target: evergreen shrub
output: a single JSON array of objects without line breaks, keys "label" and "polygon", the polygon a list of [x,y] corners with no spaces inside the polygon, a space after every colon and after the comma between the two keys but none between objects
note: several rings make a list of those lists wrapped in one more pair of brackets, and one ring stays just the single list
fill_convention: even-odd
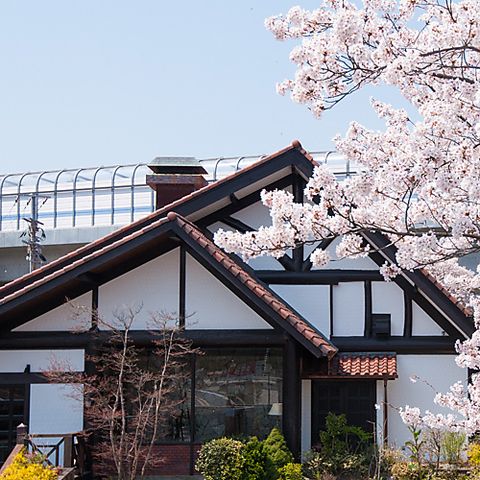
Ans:
[{"label": "evergreen shrub", "polygon": [[282,432],[276,427],[274,427],[269,435],[263,443],[264,450],[271,463],[267,467],[267,476],[268,480],[275,480],[279,478],[279,469],[290,463],[294,463],[294,458],[287,446]]},{"label": "evergreen shrub", "polygon": [[[229,438],[223,438],[209,441],[202,446],[196,465],[197,470],[208,480],[277,480],[280,476],[279,469],[288,464],[293,464],[294,458],[287,446],[284,437],[278,428],[274,428],[265,441],[261,442],[255,437],[245,441]],[[295,473],[298,467],[288,467],[283,478],[290,480],[296,480]]]},{"label": "evergreen shrub", "polygon": [[280,476],[281,480],[303,480],[302,468],[301,464],[289,463],[279,469]]}]

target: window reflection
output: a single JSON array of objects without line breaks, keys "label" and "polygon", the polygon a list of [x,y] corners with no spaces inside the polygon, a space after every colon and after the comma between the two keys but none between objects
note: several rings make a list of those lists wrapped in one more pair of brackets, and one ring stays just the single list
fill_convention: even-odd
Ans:
[{"label": "window reflection", "polygon": [[195,427],[195,440],[202,442],[218,437],[235,435],[256,436],[260,439],[265,438],[279,421],[278,416],[268,415],[273,404],[282,402],[282,360],[281,349],[229,349],[228,352],[219,348],[216,350],[208,350],[204,356],[198,356],[196,366]]}]

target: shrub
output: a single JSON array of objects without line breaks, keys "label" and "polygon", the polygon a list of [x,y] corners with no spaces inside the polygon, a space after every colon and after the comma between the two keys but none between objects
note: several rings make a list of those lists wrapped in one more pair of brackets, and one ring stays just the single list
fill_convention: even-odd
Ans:
[{"label": "shrub", "polygon": [[279,476],[278,470],[287,464],[294,462],[294,458],[287,446],[283,435],[277,427],[274,427],[269,435],[263,443],[263,447],[264,451],[271,462],[271,463],[267,465],[267,476],[268,480],[276,480]]},{"label": "shrub", "polygon": [[14,459],[11,465],[7,467],[4,473],[0,478],[2,480],[53,480],[57,478],[58,474],[57,470],[53,467],[44,465],[45,457],[37,454],[29,454],[22,450]]},{"label": "shrub", "polygon": [[476,443],[473,443],[469,445],[468,450],[468,457],[470,464],[476,468],[480,467],[480,444]]},{"label": "shrub", "polygon": [[240,470],[241,468],[240,480],[267,480],[267,465],[271,463],[264,450],[262,443],[254,436],[251,440],[244,445],[241,451],[241,461]]},{"label": "shrub", "polygon": [[373,436],[366,432],[361,428],[347,425],[346,419],[345,415],[336,415],[330,412],[326,418],[326,430],[319,432],[320,442],[317,452],[312,452],[308,458],[305,467],[305,472],[315,478],[320,478],[325,474],[330,474],[335,476],[344,475],[359,477],[366,474],[373,452],[373,446],[370,440]]},{"label": "shrub", "polygon": [[396,462],[392,467],[391,472],[392,476],[399,480],[410,480],[412,477],[412,468],[411,468],[409,463],[407,462]]},{"label": "shrub", "polygon": [[442,445],[442,454],[445,460],[446,461],[451,464],[459,463],[462,450],[464,447],[466,439],[466,434],[459,432],[453,432],[445,431],[443,440]]},{"label": "shrub", "polygon": [[289,463],[279,469],[280,477],[283,480],[303,480],[302,469],[301,464]]},{"label": "shrub", "polygon": [[209,441],[203,445],[199,453],[199,457],[196,464],[197,469],[205,478],[205,480],[241,480],[242,453],[243,443],[233,439],[222,438]]}]

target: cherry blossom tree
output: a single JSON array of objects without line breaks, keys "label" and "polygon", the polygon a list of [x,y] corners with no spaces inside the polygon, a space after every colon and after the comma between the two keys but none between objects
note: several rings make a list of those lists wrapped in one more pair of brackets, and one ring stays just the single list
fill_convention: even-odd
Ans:
[{"label": "cherry blossom tree", "polygon": [[[468,272],[457,263],[459,258],[480,251],[480,3],[476,0],[466,0],[456,3],[450,0],[363,0],[362,8],[345,0],[327,0],[311,13],[295,6],[285,15],[266,19],[266,26],[279,40],[296,39],[301,40],[289,57],[297,66],[294,80],[284,80],[276,88],[283,95],[289,92],[293,101],[307,106],[316,118],[367,85],[385,84],[396,88],[418,113],[420,120],[413,122],[404,109],[396,109],[376,98],[371,101],[376,112],[385,122],[385,131],[372,131],[353,121],[344,137],[335,137],[337,150],[349,161],[359,165],[359,174],[339,181],[324,164],[317,167],[305,190],[308,201],[303,204],[295,203],[292,195],[286,191],[262,192],[262,201],[270,210],[273,225],[248,233],[218,231],[215,241],[227,251],[241,254],[247,259],[266,254],[279,257],[302,244],[320,245],[321,240],[341,239],[336,249],[337,258],[365,256],[370,252],[363,235],[368,232],[381,232],[396,250],[395,263],[385,263],[381,270],[387,281],[405,269],[427,268],[473,311],[478,326],[480,322],[480,307],[474,293],[480,284],[479,272]],[[440,422],[452,429],[463,429],[469,434],[480,429],[480,377],[474,375],[467,393],[459,383],[446,395],[437,395],[437,402],[455,410],[462,417],[425,415],[421,421],[434,425]],[[470,339],[457,345],[459,365],[480,370],[480,334],[477,330]],[[314,267],[325,267],[331,259],[326,249],[316,248],[310,256]],[[419,412],[408,408],[403,413],[406,423],[420,422]]]}]

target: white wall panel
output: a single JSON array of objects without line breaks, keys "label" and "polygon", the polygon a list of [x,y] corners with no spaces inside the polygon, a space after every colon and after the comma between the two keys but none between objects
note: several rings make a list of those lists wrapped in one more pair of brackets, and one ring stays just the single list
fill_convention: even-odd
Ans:
[{"label": "white wall panel", "polygon": [[123,306],[137,308],[143,306],[135,321],[134,329],[145,329],[151,322],[149,313],[162,312],[177,315],[179,304],[179,255],[180,249],[175,249],[115,279],[99,288],[99,315],[103,318],[115,322],[114,311],[121,311]]},{"label": "white wall panel", "polygon": [[413,307],[412,311],[413,315],[412,328],[412,335],[415,336],[443,336],[443,329],[422,309],[413,301]]},{"label": "white wall panel", "polygon": [[340,239],[336,239],[328,246],[327,250],[329,253],[332,260],[326,268],[333,269],[341,269],[364,270],[378,270],[379,268],[377,264],[372,260],[368,257],[360,257],[355,259],[349,258],[344,258],[339,261],[336,252],[336,246],[340,243]]},{"label": "white wall panel", "polygon": [[[413,384],[410,379],[415,374],[427,381],[438,391],[442,393],[448,392],[451,385],[460,380],[466,382],[467,376],[466,369],[459,368],[455,362],[455,355],[397,355],[397,369],[399,378],[388,382],[388,400],[395,407],[403,407],[407,405],[420,408],[423,414],[427,409],[433,413],[451,413],[448,409],[440,407],[434,403],[435,391],[420,380]],[[410,434],[401,419],[399,414],[391,408],[389,414],[389,442],[400,447],[410,438]]]},{"label": "white wall panel", "polygon": [[[13,331],[63,331],[87,327],[91,324],[91,313],[92,298],[91,291],[78,297],[71,302],[66,303],[14,329]],[[82,307],[83,313],[79,315],[80,310],[74,306]]]},{"label": "white wall panel", "polygon": [[323,334],[328,339],[330,335],[330,286],[326,285],[270,285],[271,289],[283,299]]},{"label": "white wall panel", "polygon": [[301,404],[301,452],[308,452],[311,448],[311,429],[312,421],[311,412],[312,408],[311,395],[312,397],[311,388],[312,380],[306,379],[302,381]]},{"label": "white wall panel", "polygon": [[263,329],[272,327],[266,322],[194,259],[187,253],[186,312],[190,317],[187,321],[188,329]]},{"label": "white wall panel", "polygon": [[353,282],[351,283],[342,283],[333,286],[333,330],[332,335],[339,336],[363,336],[364,332],[365,315],[364,282]]},{"label": "white wall panel", "polygon": [[404,302],[403,291],[399,286],[392,282],[372,282],[372,313],[376,314],[387,313],[391,313],[391,335],[403,335],[404,319]]},{"label": "white wall panel", "polygon": [[[29,433],[72,433],[77,432],[83,429],[83,412],[82,403],[71,386],[54,384],[32,384],[30,392],[30,408]],[[72,393],[75,398],[71,398]]]},{"label": "white wall panel", "polygon": [[257,229],[262,226],[269,226],[273,223],[270,214],[270,210],[266,207],[259,201],[233,214],[232,217],[241,221],[252,228]]},{"label": "white wall panel", "polygon": [[84,351],[77,349],[73,350],[0,350],[0,368],[2,373],[23,373],[27,365],[30,365],[30,372],[39,372],[50,367],[53,360],[60,362],[68,362],[71,368],[77,371],[84,371]]}]

